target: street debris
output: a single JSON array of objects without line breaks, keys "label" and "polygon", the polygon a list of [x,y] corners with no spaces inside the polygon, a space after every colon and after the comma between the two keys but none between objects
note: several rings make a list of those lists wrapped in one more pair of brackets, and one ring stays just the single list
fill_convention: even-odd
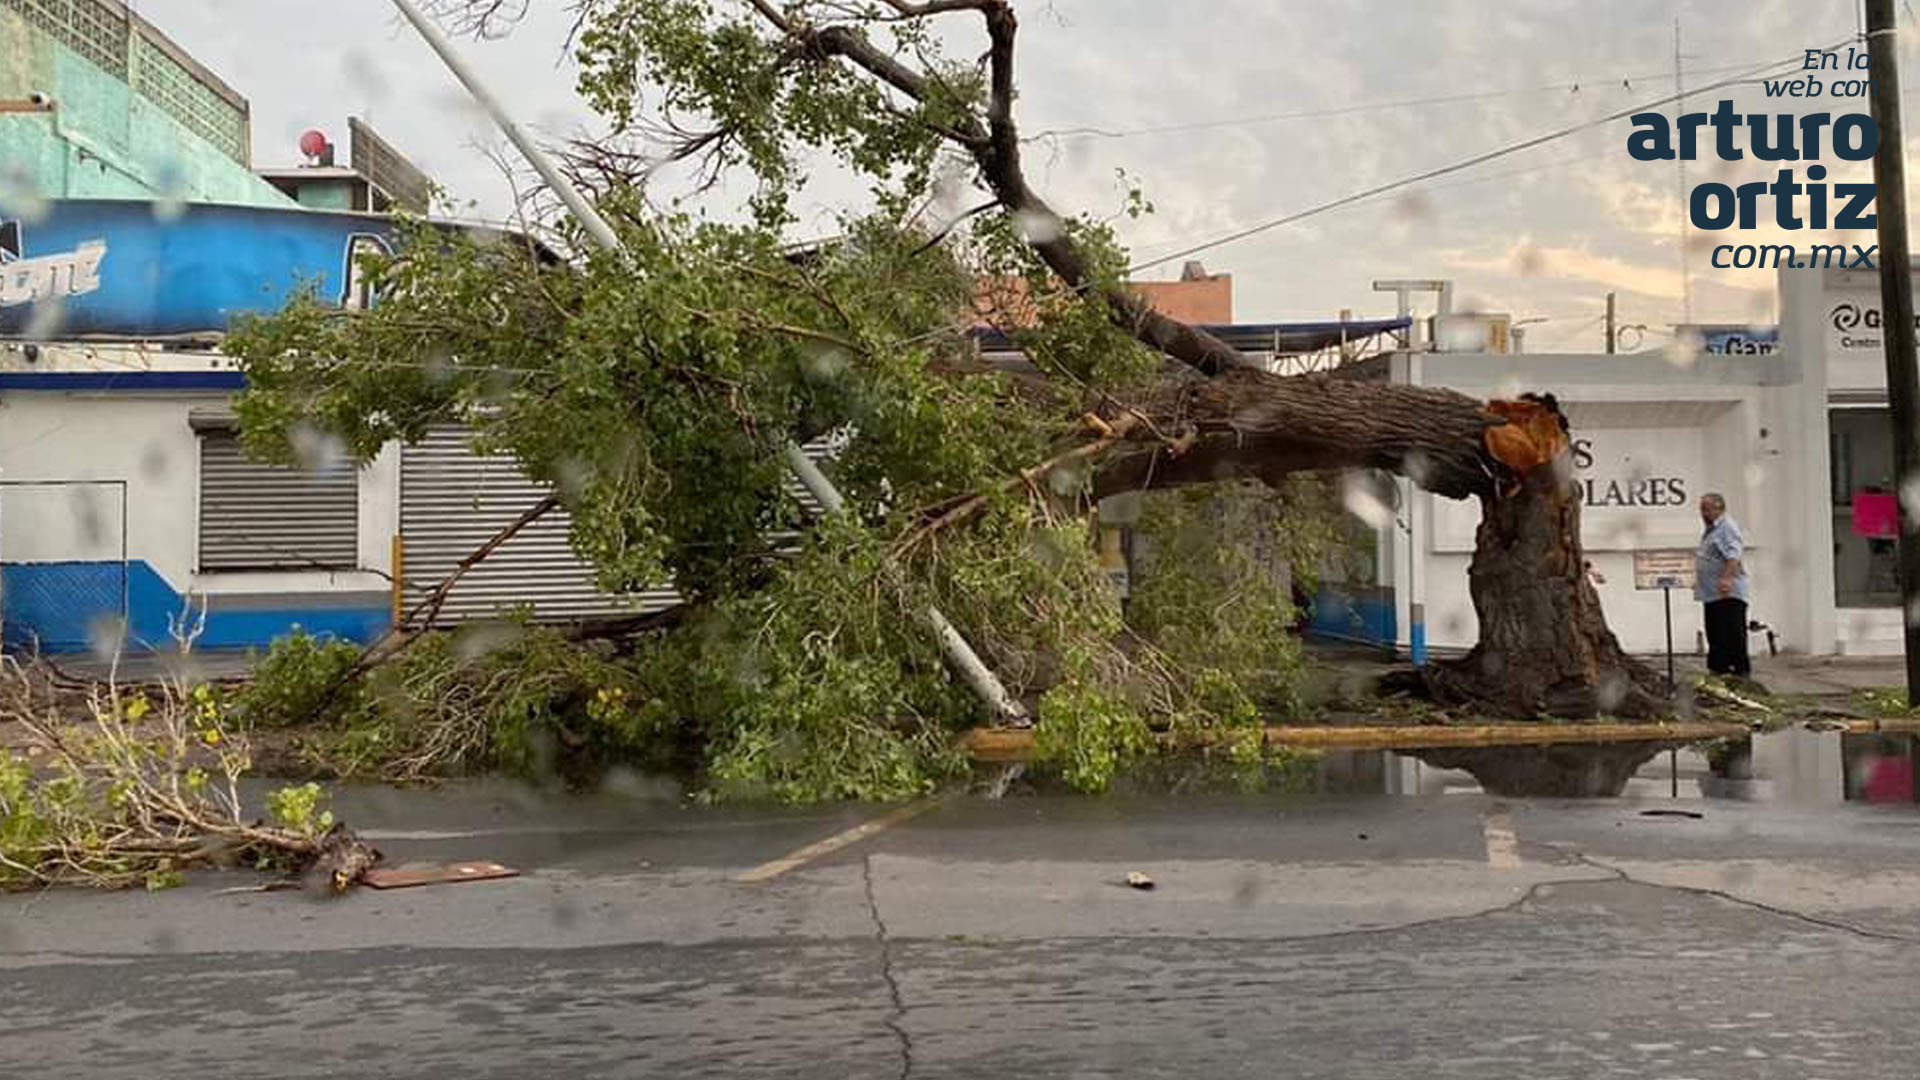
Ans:
[{"label": "street debris", "polygon": [[374,890],[390,890],[430,885],[504,879],[519,876],[519,871],[494,862],[469,862],[445,865],[404,868],[370,869],[361,876],[361,883]]},{"label": "street debris", "polygon": [[1129,887],[1139,890],[1146,891],[1153,890],[1156,886],[1155,881],[1145,874],[1137,871],[1131,871],[1126,876],[1126,883]]}]

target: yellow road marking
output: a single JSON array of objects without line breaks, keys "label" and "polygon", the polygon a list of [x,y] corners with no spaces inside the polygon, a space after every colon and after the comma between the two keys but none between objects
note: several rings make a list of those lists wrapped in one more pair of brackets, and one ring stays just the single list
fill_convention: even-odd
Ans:
[{"label": "yellow road marking", "polygon": [[763,882],[867,839],[920,815],[945,801],[944,795],[917,801],[877,818],[867,821],[756,867],[737,876],[734,881],[747,884]]}]

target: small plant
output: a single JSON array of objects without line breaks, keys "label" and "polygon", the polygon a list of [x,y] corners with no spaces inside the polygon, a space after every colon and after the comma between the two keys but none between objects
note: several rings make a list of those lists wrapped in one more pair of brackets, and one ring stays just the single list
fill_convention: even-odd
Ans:
[{"label": "small plant", "polygon": [[94,689],[82,704],[86,716],[77,720],[43,673],[0,657],[0,719],[16,722],[27,736],[31,759],[0,750],[0,888],[64,884],[158,889],[179,883],[185,870],[210,865],[322,866],[339,889],[351,884],[377,856],[331,819],[316,785],[278,791],[267,797],[273,823],[260,823],[246,811],[239,780],[252,764],[244,734],[234,729],[211,688],[170,682],[133,694],[112,683]]},{"label": "small plant", "polygon": [[354,644],[329,637],[319,637],[297,628],[293,632],[275,640],[254,667],[250,684],[233,699],[233,709],[245,725],[255,728],[280,728],[313,723],[325,717],[350,716],[367,706],[362,685],[350,677],[362,653]]},{"label": "small plant", "polygon": [[325,797],[318,784],[310,782],[302,785],[279,788],[270,794],[267,800],[268,817],[277,825],[292,832],[315,839],[330,831],[336,822],[332,810],[322,809]]}]

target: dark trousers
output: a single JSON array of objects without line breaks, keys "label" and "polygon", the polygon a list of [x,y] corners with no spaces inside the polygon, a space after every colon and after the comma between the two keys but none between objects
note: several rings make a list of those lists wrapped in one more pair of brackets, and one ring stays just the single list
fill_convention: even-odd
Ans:
[{"label": "dark trousers", "polygon": [[1748,676],[1751,671],[1748,649],[1747,624],[1747,605],[1745,601],[1730,598],[1707,602],[1704,606],[1706,636],[1708,644],[1707,666],[1712,673]]}]

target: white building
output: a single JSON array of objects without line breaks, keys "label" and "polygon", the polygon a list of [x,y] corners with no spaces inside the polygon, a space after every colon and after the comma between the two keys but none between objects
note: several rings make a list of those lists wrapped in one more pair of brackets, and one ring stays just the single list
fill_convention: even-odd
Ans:
[{"label": "white building", "polygon": [[[379,215],[194,203],[157,212],[154,203],[128,200],[52,200],[30,217],[0,220],[0,640],[9,648],[84,651],[121,639],[132,649],[169,647],[176,619],[206,610],[200,647],[262,646],[295,626],[361,642],[378,635],[476,548],[546,495],[507,460],[475,456],[460,430],[438,432],[414,448],[389,447],[362,466],[329,462],[321,451],[303,469],[255,463],[241,455],[229,402],[245,379],[216,348],[231,319],[244,312],[277,309],[295,289],[310,288],[349,307],[366,301],[353,259],[361,250],[389,250],[393,222]],[[671,599],[669,590],[612,598],[595,590],[593,571],[569,549],[566,514],[554,512],[531,525],[460,581],[442,610],[450,618],[485,616],[528,605],[553,620],[654,610]]]},{"label": "white building", "polygon": [[[1891,542],[1855,532],[1855,503],[1891,492],[1891,447],[1876,275],[1871,272],[1783,270],[1780,275],[1782,321],[1777,351],[1742,354],[1700,353],[1686,347],[1621,355],[1526,355],[1404,351],[1391,358],[1393,381],[1452,388],[1481,399],[1548,390],[1559,398],[1574,428],[1577,476],[1584,483],[1583,540],[1612,629],[1630,651],[1654,653],[1666,648],[1662,592],[1635,588],[1634,551],[1693,548],[1702,530],[1695,503],[1707,491],[1721,492],[1747,535],[1754,590],[1749,615],[1775,629],[1781,649],[1817,655],[1898,653],[1903,631]],[[1468,569],[1479,506],[1412,492],[1402,480],[1400,522],[1381,535],[1380,577],[1394,591],[1394,634],[1401,649],[1411,649],[1413,604],[1423,607],[1426,642],[1437,652],[1471,647],[1478,629],[1468,592]],[[1703,625],[1690,591],[1676,590],[1672,605],[1675,649],[1692,652]]]}]

